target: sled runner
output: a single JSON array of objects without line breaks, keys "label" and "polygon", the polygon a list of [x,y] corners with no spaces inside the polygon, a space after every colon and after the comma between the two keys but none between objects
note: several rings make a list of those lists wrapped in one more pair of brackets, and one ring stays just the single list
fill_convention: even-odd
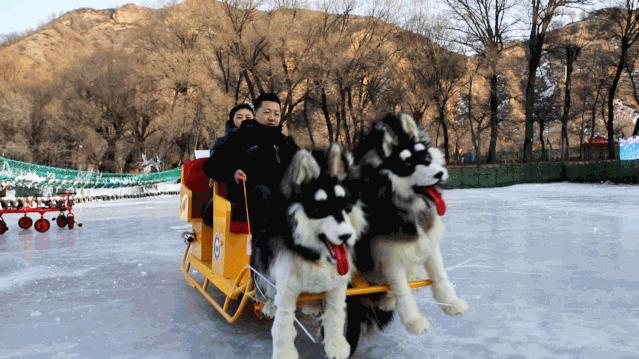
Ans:
[{"label": "sled runner", "polygon": [[[206,183],[193,184],[192,178],[185,181],[185,173],[189,171],[183,167],[180,196],[180,215],[182,219],[191,223],[192,231],[183,234],[186,245],[180,266],[185,279],[192,287],[196,288],[228,323],[235,323],[248,305],[252,304],[254,314],[259,318],[263,318],[261,311],[264,304],[257,299],[257,292],[254,281],[254,273],[250,266],[251,239],[249,223],[233,221],[231,217],[231,203],[227,200],[224,186],[216,181],[211,191]],[[371,285],[356,273],[352,275],[351,285],[347,292],[347,296],[379,294],[389,291],[389,287],[385,285]],[[356,348],[360,332],[360,323],[358,317],[348,317],[345,329],[352,353]],[[201,215],[202,208],[212,196],[213,214],[212,227],[204,224]],[[324,293],[306,293],[299,296],[298,303],[324,300]],[[409,282],[410,287],[417,288],[431,285],[431,280],[418,280]],[[196,182],[209,181],[205,178],[199,178]]]}]

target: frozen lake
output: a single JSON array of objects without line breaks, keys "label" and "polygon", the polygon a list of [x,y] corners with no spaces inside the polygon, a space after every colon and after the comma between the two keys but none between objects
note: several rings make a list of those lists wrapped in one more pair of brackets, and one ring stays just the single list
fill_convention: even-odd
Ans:
[{"label": "frozen lake", "polygon": [[[419,301],[434,327],[422,336],[410,336],[397,321],[388,330],[361,339],[356,358],[639,358],[639,186],[561,183],[520,185],[503,188],[444,191],[449,210],[445,218],[448,227],[442,245],[446,265],[459,294],[472,308],[462,317],[447,317],[433,302],[429,289],[418,292]],[[267,358],[271,358],[270,320],[258,321],[249,309],[236,325],[228,325],[198,292],[187,284],[177,268],[184,246],[179,234],[188,228],[178,217],[178,196],[78,205],[75,216],[85,226],[71,231],[56,228],[45,234],[18,229],[16,215],[4,216],[11,229],[0,237],[0,358]],[[321,358],[323,350],[298,331],[297,344],[301,358]]]}]

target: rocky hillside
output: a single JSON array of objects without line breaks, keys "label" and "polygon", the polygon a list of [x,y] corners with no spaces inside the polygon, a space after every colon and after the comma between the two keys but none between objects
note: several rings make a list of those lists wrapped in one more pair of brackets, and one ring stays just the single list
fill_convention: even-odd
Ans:
[{"label": "rocky hillside", "polygon": [[[117,171],[133,171],[143,158],[155,158],[169,166],[188,156],[194,147],[205,147],[222,131],[228,109],[235,103],[248,100],[261,90],[273,90],[281,93],[289,130],[305,145],[320,145],[330,138],[351,146],[353,138],[380,112],[403,109],[417,115],[441,146],[443,137],[437,120],[433,78],[416,76],[420,65],[431,61],[406,55],[436,46],[425,37],[401,35],[407,31],[364,17],[329,15],[313,11],[283,10],[274,12],[240,11],[211,0],[189,0],[163,9],[152,9],[131,5],[105,10],[79,9],[67,13],[33,31],[0,43],[0,131],[7,140],[0,144],[0,155],[46,164]],[[602,105],[615,49],[608,26],[602,18],[606,10],[552,32],[550,38],[554,44],[577,43],[583,51],[575,64],[571,137],[571,145],[579,142],[578,138],[594,112],[597,121],[595,132],[604,132]],[[520,150],[523,129],[523,86],[525,79],[525,43],[510,43],[500,65],[508,108],[497,150]],[[541,103],[551,103],[560,110],[564,71],[561,46],[553,46],[543,60],[545,88],[540,88]],[[448,106],[451,153],[472,150],[470,128],[456,114],[455,108],[467,90],[460,89]],[[628,75],[624,75],[618,97],[619,129],[627,135],[632,129],[637,104]],[[476,102],[487,104],[487,86],[480,69],[472,85]],[[558,146],[558,118],[554,112],[547,125],[547,137]],[[452,67],[461,56],[441,49],[423,52],[429,56],[449,56]],[[475,60],[469,57],[465,76],[466,80]],[[488,131],[484,131],[481,149],[487,148]],[[598,94],[595,88],[597,76],[603,77]]]},{"label": "rocky hillside", "polygon": [[3,66],[12,66],[18,75],[20,80],[38,82],[51,79],[67,69],[78,59],[86,57],[98,51],[106,49],[125,49],[130,50],[130,40],[147,22],[152,13],[156,10],[129,4],[117,9],[97,10],[85,8],[71,11],[25,35],[12,39],[0,47],[0,60]]}]

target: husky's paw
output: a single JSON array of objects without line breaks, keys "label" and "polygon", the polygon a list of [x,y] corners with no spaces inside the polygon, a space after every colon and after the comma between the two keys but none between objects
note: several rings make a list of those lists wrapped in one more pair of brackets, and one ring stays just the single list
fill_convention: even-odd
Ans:
[{"label": "husky's paw", "polygon": [[393,295],[387,294],[376,303],[377,307],[382,310],[387,312],[394,311],[396,307],[396,299]]},{"label": "husky's paw", "polygon": [[447,314],[452,315],[460,315],[464,313],[469,307],[467,303],[463,300],[458,298],[456,298],[451,302],[441,306],[442,310]]},{"label": "husky's paw", "polygon": [[261,311],[266,317],[273,319],[275,316],[276,308],[273,302],[271,301],[267,301],[264,305]]},{"label": "husky's paw", "polygon": [[280,348],[274,348],[272,356],[272,359],[298,359],[299,356],[297,351],[295,347],[293,346],[286,346],[288,347]]},{"label": "husky's paw", "polygon": [[426,330],[430,328],[430,324],[427,318],[420,314],[419,316],[411,320],[404,322],[404,325],[409,332],[413,334],[418,335],[422,333]]},{"label": "husky's paw", "polygon": [[350,346],[345,337],[341,336],[336,336],[325,341],[324,346],[326,354],[329,359],[348,359],[350,355]]}]

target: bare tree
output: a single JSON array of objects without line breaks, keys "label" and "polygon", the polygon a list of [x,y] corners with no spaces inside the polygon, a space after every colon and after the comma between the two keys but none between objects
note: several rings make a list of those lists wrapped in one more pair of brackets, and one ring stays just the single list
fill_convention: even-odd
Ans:
[{"label": "bare tree", "polygon": [[563,8],[581,5],[587,2],[587,0],[530,0],[528,4],[529,15],[530,31],[527,43],[527,80],[525,88],[525,129],[523,151],[523,160],[527,162],[532,160],[533,150],[532,142],[535,105],[535,94],[537,75],[537,69],[540,65],[547,33],[553,20]]},{"label": "bare tree", "polygon": [[[587,127],[589,134],[589,141],[593,140],[598,131],[597,121],[598,117],[605,127],[605,96],[606,92],[610,86],[611,80],[609,72],[610,65],[612,61],[611,54],[611,50],[607,48],[586,47],[583,51],[581,58],[579,70],[576,74],[576,84],[578,87],[578,92],[585,96],[585,108],[582,110],[588,112],[589,124]],[[603,107],[600,118],[596,113]]]},{"label": "bare tree", "polygon": [[454,15],[455,22],[453,29],[461,35],[457,41],[468,47],[478,54],[479,58],[489,69],[488,73],[490,90],[489,103],[490,114],[489,114],[491,133],[488,155],[488,163],[494,163],[496,159],[496,147],[498,135],[498,110],[499,102],[497,98],[497,91],[498,65],[504,46],[515,23],[510,12],[514,5],[511,0],[445,0],[448,7]]},{"label": "bare tree", "polygon": [[305,101],[309,90],[303,86],[311,84],[308,81],[310,68],[312,48],[317,46],[318,34],[315,28],[311,25],[313,21],[297,14],[297,8],[300,3],[296,0],[278,0],[273,6],[272,10],[268,12],[265,19],[267,26],[264,30],[267,34],[268,43],[265,49],[265,57],[269,64],[268,71],[262,71],[264,82],[270,84],[271,90],[280,94],[283,100],[282,109],[282,122],[291,128],[293,115],[298,105]]},{"label": "bare tree", "polygon": [[[446,161],[450,161],[450,135],[451,123],[450,112],[453,107],[453,100],[460,87],[466,64],[462,56],[449,50],[454,48],[453,43],[446,42],[443,35],[447,28],[443,20],[432,22],[423,17],[414,20],[411,34],[404,34],[408,37],[404,42],[405,56],[410,60],[412,73],[416,74],[420,83],[427,88],[437,113],[436,120],[444,138],[444,150]],[[432,41],[420,41],[414,34],[432,39],[438,39],[440,43]]]},{"label": "bare tree", "polygon": [[171,98],[171,108],[174,108],[179,98],[187,95],[198,87],[197,80],[197,59],[199,51],[201,31],[192,24],[183,20],[168,8],[164,8],[159,11],[146,28],[142,30],[142,35],[137,42],[138,46],[141,51],[138,56],[142,62],[150,65],[149,69],[153,71],[151,75],[159,84],[160,88],[169,91]]},{"label": "bare tree", "polygon": [[104,151],[97,164],[100,170],[111,172],[120,172],[122,168],[118,156],[118,145],[124,137],[133,113],[134,90],[135,86],[132,80],[133,71],[127,58],[118,53],[105,51],[92,56],[68,71],[65,77],[65,82],[69,89],[63,102],[65,113],[72,121],[89,127],[105,141]]},{"label": "bare tree", "polygon": [[[639,49],[635,48],[631,50],[629,55],[629,59],[626,63],[626,70],[633,90],[633,94],[636,104],[639,105],[639,94],[638,89],[639,83],[639,73],[635,68],[635,63],[639,58]],[[639,120],[636,119],[634,128],[632,132],[632,136],[637,136],[639,133]]]},{"label": "bare tree", "polygon": [[563,46],[565,53],[565,62],[566,66],[564,88],[564,103],[561,124],[562,122],[561,137],[561,158],[565,161],[569,160],[569,147],[568,124],[570,115],[572,91],[572,76],[574,67],[574,63],[580,54],[581,52],[582,46],[574,43],[568,43]]},{"label": "bare tree", "polygon": [[352,17],[353,1],[343,1],[337,5],[326,2],[327,9],[313,25],[316,33],[316,45],[312,47],[308,67],[312,85],[308,93],[310,103],[317,104],[326,125],[329,142],[341,142],[348,148],[352,147],[363,132],[366,117],[375,116],[376,111],[390,110],[398,101],[398,94],[395,90],[393,70],[399,60],[399,52],[395,50],[396,46],[393,42],[398,31],[397,27],[386,24],[383,20],[389,18],[392,12],[384,3],[375,4],[368,9],[369,16],[362,18]]},{"label": "bare tree", "polygon": [[159,95],[154,82],[147,78],[140,80],[136,87],[135,94],[134,105],[132,109],[132,116],[128,125],[130,134],[129,136],[132,143],[132,148],[126,156],[123,171],[127,172],[137,168],[144,155],[149,155],[146,151],[147,140],[155,133],[161,130],[158,124],[158,119],[161,113],[167,110],[168,106],[164,104]]},{"label": "bare tree", "polygon": [[484,110],[486,106],[481,104],[479,106],[475,105],[474,100],[476,96],[473,87],[475,76],[480,65],[478,62],[473,70],[468,73],[467,92],[461,94],[457,106],[457,113],[460,118],[467,118],[467,122],[471,135],[471,141],[475,152],[475,156],[477,165],[481,165],[481,159],[482,135],[484,131],[490,128],[490,122],[486,122],[488,111]]},{"label": "bare tree", "polygon": [[260,94],[266,92],[262,81],[257,73],[259,64],[264,60],[264,50],[267,45],[267,40],[263,34],[258,33],[251,31],[257,16],[257,9],[261,2],[252,0],[223,0],[224,12],[232,27],[231,37],[228,42],[227,48],[231,55],[237,59],[241,68],[242,78],[245,82],[252,101]]},{"label": "bare tree", "polygon": [[552,45],[549,51],[552,57],[558,58],[564,65],[565,69],[563,96],[563,107],[561,119],[561,143],[560,147],[561,155],[561,159],[565,161],[569,160],[569,135],[568,127],[571,116],[572,95],[573,87],[573,74],[575,67],[575,63],[581,54],[583,49],[587,46],[587,41],[583,38],[583,34],[579,34],[579,27],[568,25],[561,30],[549,35],[549,41]]},{"label": "bare tree", "polygon": [[539,124],[539,139],[541,150],[541,160],[548,161],[548,155],[546,146],[550,143],[548,138],[544,137],[547,126],[558,118],[560,113],[560,105],[561,93],[559,85],[560,81],[561,66],[549,61],[541,63],[537,70],[538,72],[538,78],[536,82],[536,88],[535,95],[538,100],[535,104],[533,115],[534,120]]}]

